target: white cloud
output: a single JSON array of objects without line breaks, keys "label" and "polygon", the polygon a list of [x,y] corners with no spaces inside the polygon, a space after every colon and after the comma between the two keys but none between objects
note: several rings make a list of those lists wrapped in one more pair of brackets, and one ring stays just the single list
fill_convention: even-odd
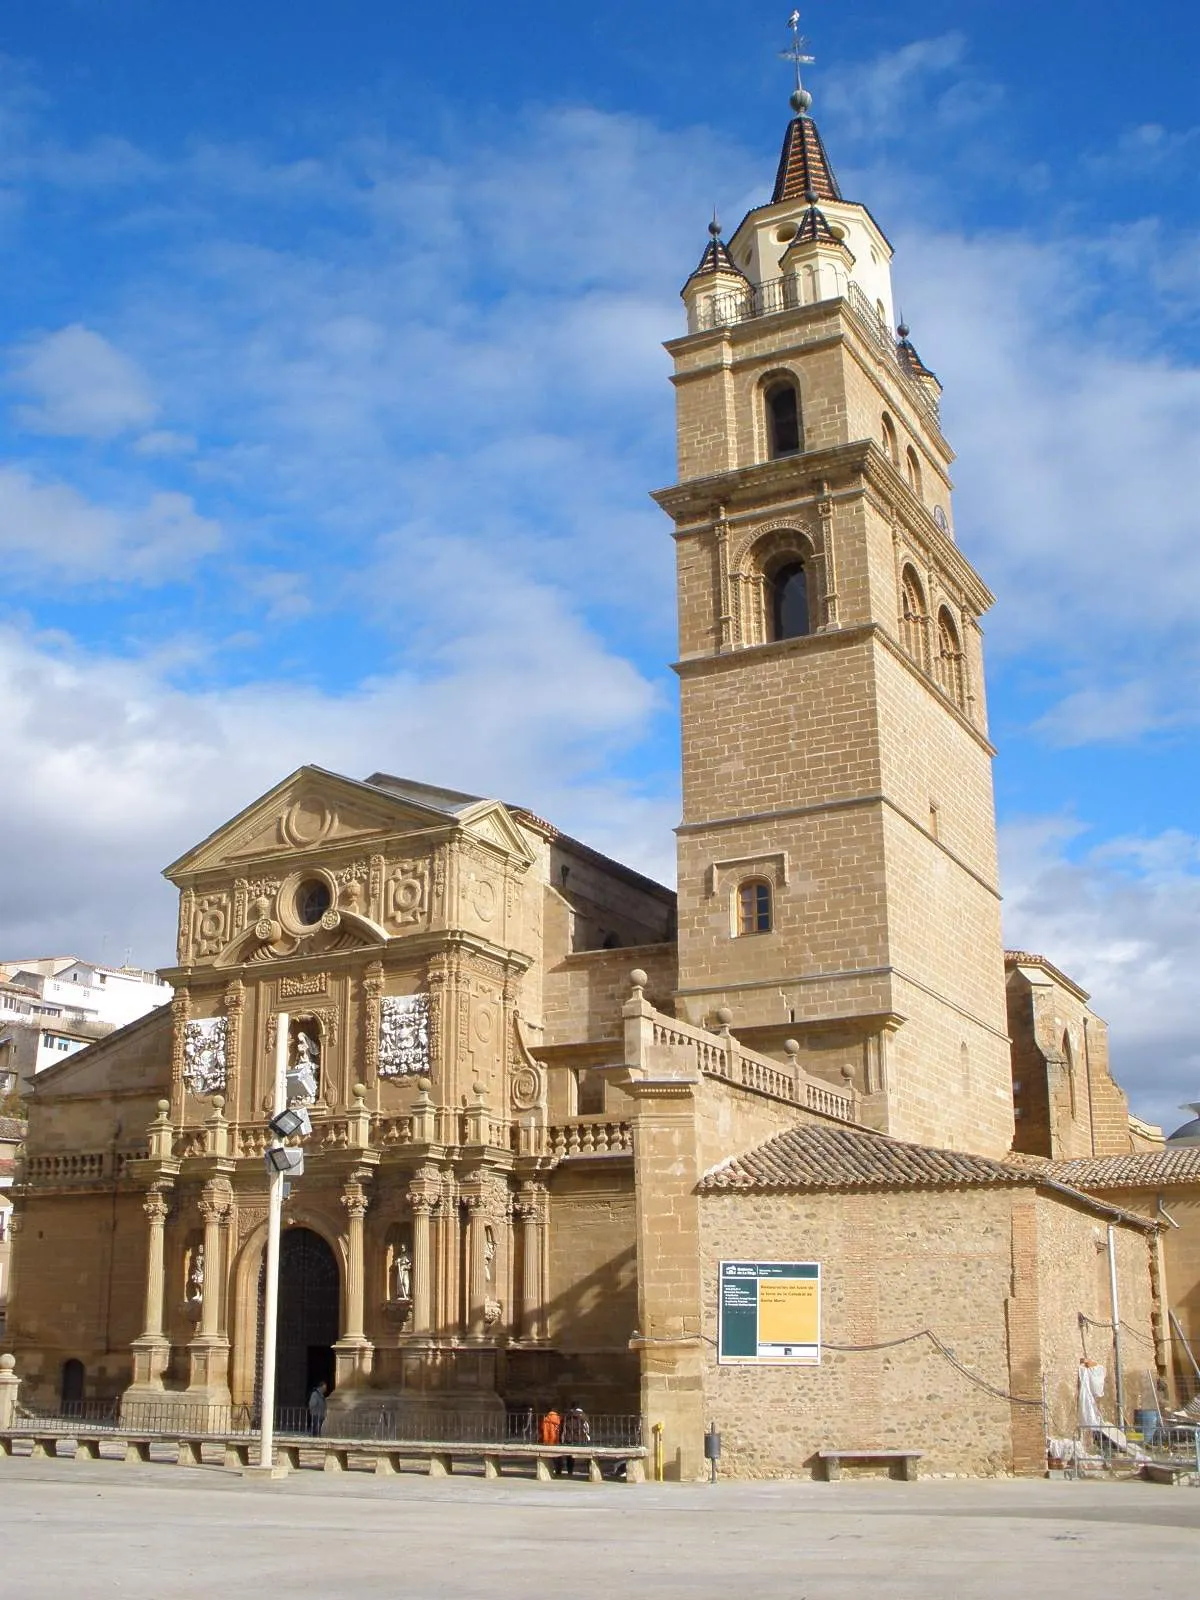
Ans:
[{"label": "white cloud", "polygon": [[11,384],[29,399],[15,409],[20,423],[32,431],[60,436],[105,439],[148,425],[158,410],[148,379],[137,364],[96,331],[75,323],[22,347],[10,372]]},{"label": "white cloud", "polygon": [[187,693],[171,684],[169,659],[123,659],[82,652],[69,641],[0,629],[0,705],[5,706],[5,761],[0,772],[0,817],[22,850],[9,853],[0,917],[0,950],[94,947],[103,939],[110,954],[132,946],[136,959],[152,965],[172,960],[174,912],[158,870],[297,765],[313,762],[356,777],[381,768],[521,803],[651,874],[669,874],[676,805],[608,773],[659,709],[655,688],[599,641],[553,591],[506,583],[500,571],[490,574],[484,610],[449,604],[459,583],[455,556],[447,551],[443,568],[426,575],[424,593],[431,605],[445,597],[445,623],[421,675],[406,667],[381,674],[340,695],[292,681]]},{"label": "white cloud", "polygon": [[960,543],[997,593],[999,604],[987,620],[993,671],[1007,658],[1026,653],[1065,701],[1046,717],[1042,730],[1065,742],[1097,736],[1129,738],[1195,715],[1196,674],[1185,666],[1200,650],[1200,541],[1196,537],[1194,450],[1200,431],[1200,367],[1165,357],[1143,330],[1105,323],[1106,303],[1124,241],[1073,237],[1042,240],[992,234],[974,240],[943,232],[902,238],[903,298],[918,346],[946,385],[944,421],[962,462],[956,521]]},{"label": "white cloud", "polygon": [[1014,822],[1001,830],[1006,940],[1012,947],[1039,950],[1092,994],[1093,1007],[1110,1023],[1113,1073],[1129,1096],[1132,1110],[1171,1129],[1186,1119],[1177,1108],[1200,1095],[1200,1048],[1195,1029],[1196,973],[1200,968],[1200,838],[1175,829],[1147,837],[1127,836],[1083,848],[1084,830],[1069,818],[1042,818]]},{"label": "white cloud", "polygon": [[184,577],[200,558],[216,550],[222,542],[218,525],[198,513],[191,498],[178,492],[153,492],[143,504],[122,510],[95,504],[69,485],[40,482],[22,468],[0,465],[0,551],[5,557],[9,580],[15,586],[43,584],[156,584]]}]

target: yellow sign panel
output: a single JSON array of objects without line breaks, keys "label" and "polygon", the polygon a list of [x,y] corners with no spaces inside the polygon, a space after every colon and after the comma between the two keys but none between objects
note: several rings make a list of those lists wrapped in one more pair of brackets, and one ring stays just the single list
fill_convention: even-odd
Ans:
[{"label": "yellow sign panel", "polygon": [[815,1346],[819,1339],[819,1284],[815,1279],[776,1278],[759,1280],[759,1307],[758,1340],[760,1346]]}]

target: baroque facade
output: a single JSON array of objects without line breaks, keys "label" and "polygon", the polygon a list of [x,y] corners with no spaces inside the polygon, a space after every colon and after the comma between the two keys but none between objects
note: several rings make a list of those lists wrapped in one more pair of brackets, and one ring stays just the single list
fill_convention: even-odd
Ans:
[{"label": "baroque facade", "polygon": [[[1081,1327],[1104,1325],[1113,1283],[1157,1381],[1172,1382],[1164,1259],[1155,1218],[1071,1183],[1049,1157],[1124,1154],[1155,1141],[1132,1126],[1098,1046],[1090,1052],[1085,1146],[1066,1113],[1031,991],[1048,968],[1002,951],[980,619],[992,597],[957,545],[937,380],[893,321],[889,243],[867,208],[843,197],[802,89],[796,92],[772,194],[725,242],[718,227],[683,290],[688,332],[674,342],[679,481],[655,497],[673,521],[678,573],[683,780],[677,895],[573,841],[528,810],[377,773],[361,782],[306,766],[168,868],[180,905],[173,1005],[41,1075],[32,1101],[8,1342],[31,1394],[50,1402],[71,1383],[85,1393],[255,1406],[260,1378],[267,1126],[277,1045],[314,1126],[284,1213],[278,1400],[299,1406],[317,1378],[332,1382],[331,1424],[352,1432],[363,1410],[574,1403],[662,1423],[669,1476],[695,1476],[707,1419],[725,1427],[735,1471],[808,1470],[822,1445],[916,1442],[944,1471],[1032,1470],[1044,1462],[1044,1422],[1070,1429]],[[732,1257],[823,1264],[821,1364],[747,1369],[717,1359],[715,1320],[720,1264]],[[1083,1039],[1083,1011],[1057,1034]]]}]

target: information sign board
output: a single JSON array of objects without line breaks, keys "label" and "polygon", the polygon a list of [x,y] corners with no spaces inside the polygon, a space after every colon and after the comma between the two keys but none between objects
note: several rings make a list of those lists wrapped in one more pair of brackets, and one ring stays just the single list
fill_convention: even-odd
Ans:
[{"label": "information sign board", "polygon": [[816,1365],[820,1363],[820,1264],[812,1262],[769,1262],[721,1261],[719,1269],[718,1361],[722,1364],[773,1365]]}]

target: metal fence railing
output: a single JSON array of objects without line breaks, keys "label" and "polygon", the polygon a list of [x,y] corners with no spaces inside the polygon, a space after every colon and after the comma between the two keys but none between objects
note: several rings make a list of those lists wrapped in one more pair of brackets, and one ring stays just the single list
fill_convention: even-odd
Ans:
[{"label": "metal fence railing", "polygon": [[[451,1410],[434,1407],[398,1407],[382,1404],[376,1409],[362,1404],[344,1412],[333,1407],[319,1425],[305,1407],[278,1407],[275,1413],[275,1434],[281,1438],[315,1437],[370,1443],[437,1445],[536,1445],[542,1443],[542,1415],[532,1408]],[[229,1406],[181,1402],[108,1399],[76,1402],[49,1409],[18,1405],[15,1423],[17,1431],[73,1436],[80,1432],[165,1438],[256,1439],[262,1422],[256,1409],[248,1405]],[[634,1414],[589,1416],[584,1423],[570,1418],[561,1443],[564,1455],[591,1445],[600,1448],[638,1448],[643,1442],[641,1416]]]},{"label": "metal fence railing", "polygon": [[1138,1413],[1139,1426],[1123,1429],[1114,1423],[1077,1427],[1073,1437],[1048,1440],[1048,1457],[1052,1467],[1059,1466],[1073,1477],[1137,1475],[1147,1463],[1200,1473],[1200,1425],[1197,1421],[1155,1413]]}]

